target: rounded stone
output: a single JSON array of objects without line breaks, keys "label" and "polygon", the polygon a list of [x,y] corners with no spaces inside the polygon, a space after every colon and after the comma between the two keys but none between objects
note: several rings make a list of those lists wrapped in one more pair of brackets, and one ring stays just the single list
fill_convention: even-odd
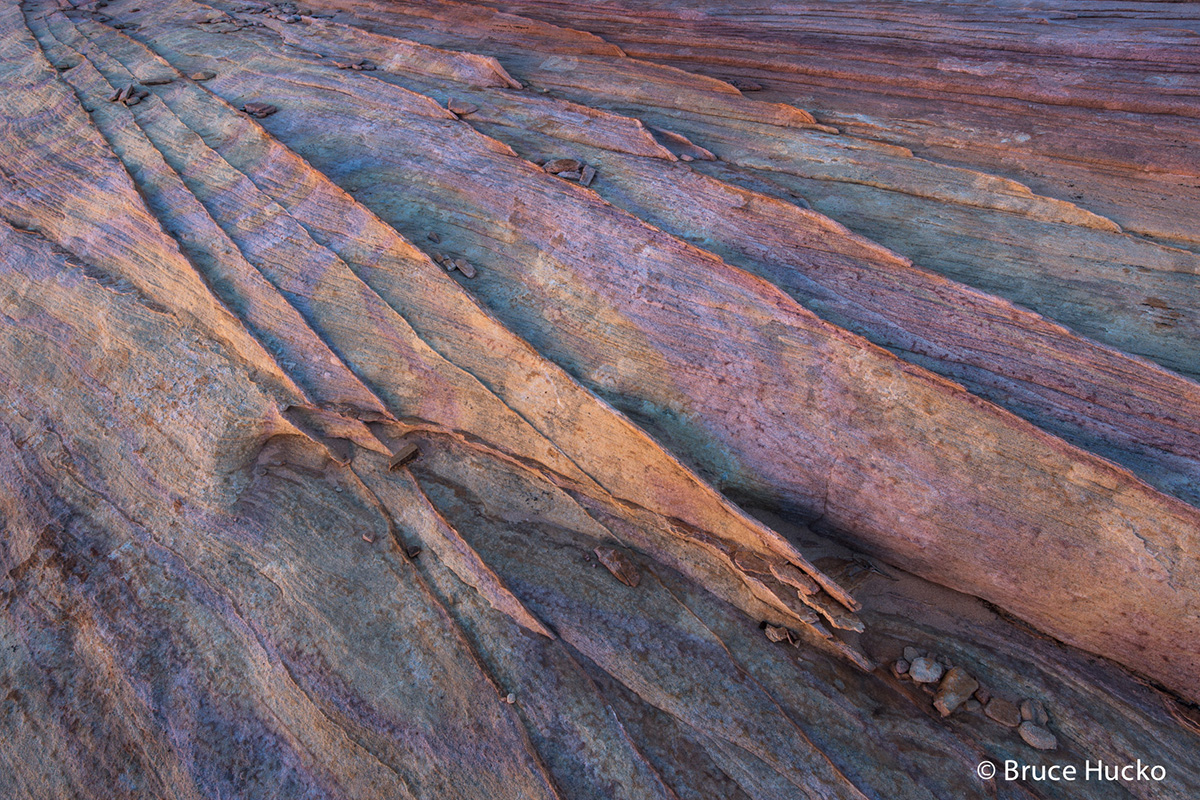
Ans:
[{"label": "rounded stone", "polygon": [[1022,739],[1032,747],[1041,750],[1054,750],[1057,746],[1057,740],[1053,733],[1046,728],[1029,721],[1023,721],[1018,728],[1018,732]]},{"label": "rounded stone", "polygon": [[913,660],[910,665],[909,674],[912,679],[919,683],[935,683],[940,680],[944,672],[943,666],[932,659],[927,657],[920,657]]},{"label": "rounded stone", "polygon": [[992,697],[985,707],[984,712],[989,718],[1007,727],[1017,727],[1022,721],[1019,709],[1012,702],[996,697]]}]

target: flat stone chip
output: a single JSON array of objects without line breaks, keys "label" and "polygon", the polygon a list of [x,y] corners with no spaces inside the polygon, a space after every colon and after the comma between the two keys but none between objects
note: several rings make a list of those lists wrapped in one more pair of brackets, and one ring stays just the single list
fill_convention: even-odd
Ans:
[{"label": "flat stone chip", "polygon": [[557,173],[557,176],[564,179],[574,181],[578,181],[581,179],[582,175],[581,171],[577,170],[573,170],[571,171],[565,171]]},{"label": "flat stone chip", "polygon": [[586,186],[584,187],[590,186],[596,175],[596,169],[589,165],[585,165],[582,170],[580,180],[581,185]]},{"label": "flat stone chip", "polygon": [[278,111],[277,107],[270,104],[258,102],[249,102],[244,105],[242,110],[246,113],[257,118],[263,118],[272,115]]},{"label": "flat stone chip", "polygon": [[579,171],[582,167],[582,163],[575,159],[565,158],[556,159],[546,162],[543,166],[544,171],[548,173],[557,174],[562,172]]},{"label": "flat stone chip", "polygon": [[418,446],[414,443],[409,442],[402,447],[392,456],[389,462],[389,471],[395,470],[409,463],[418,457],[420,453]]},{"label": "flat stone chip", "polygon": [[779,642],[788,640],[788,634],[785,628],[767,625],[765,629],[765,636],[772,642]]},{"label": "flat stone chip", "polygon": [[155,78],[145,79],[141,81],[143,85],[151,86],[171,84],[174,80],[174,77],[161,77]]},{"label": "flat stone chip", "polygon": [[597,558],[619,581],[631,587],[636,587],[641,583],[640,571],[634,562],[618,550],[610,547],[601,546],[594,549]]},{"label": "flat stone chip", "polygon": [[478,106],[467,102],[454,99],[450,99],[447,104],[447,108],[458,116],[462,116],[470,114],[478,110]]},{"label": "flat stone chip", "polygon": [[200,82],[210,80],[216,77],[216,72],[209,70],[202,70],[193,73],[189,76],[191,80]]}]

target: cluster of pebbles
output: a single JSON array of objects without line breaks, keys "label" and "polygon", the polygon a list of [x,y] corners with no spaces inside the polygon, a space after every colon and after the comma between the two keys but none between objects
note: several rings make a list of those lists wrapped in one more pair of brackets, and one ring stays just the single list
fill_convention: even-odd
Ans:
[{"label": "cluster of pebbles", "polygon": [[545,162],[542,166],[543,170],[564,179],[578,182],[585,187],[590,186],[596,175],[595,168],[572,158],[557,158]]},{"label": "cluster of pebbles", "polygon": [[933,695],[933,705],[944,718],[960,709],[970,712],[982,711],[992,721],[1009,728],[1014,728],[1026,743],[1039,750],[1054,750],[1057,746],[1057,738],[1048,728],[1048,714],[1042,702],[1036,699],[1023,699],[1019,704],[994,695],[963,668],[952,664],[944,655],[925,652],[911,646],[904,648],[903,657],[892,663],[891,671],[899,680],[911,680]]},{"label": "cluster of pebbles", "polygon": [[[468,278],[474,278],[477,273],[475,269],[471,263],[462,258],[457,258],[449,256],[439,252],[433,252],[431,258],[449,272],[452,272],[457,269],[461,273]],[[435,232],[429,232],[426,237],[432,242],[436,244],[441,242],[441,236]]]},{"label": "cluster of pebbles", "polygon": [[357,57],[353,57],[345,60],[333,60],[335,67],[342,70],[361,71],[373,71],[377,69],[376,65],[366,59]]},{"label": "cluster of pebbles", "polygon": [[141,102],[141,100],[149,96],[149,92],[131,84],[112,93],[107,99],[111,102],[120,102],[127,106],[132,106]]}]

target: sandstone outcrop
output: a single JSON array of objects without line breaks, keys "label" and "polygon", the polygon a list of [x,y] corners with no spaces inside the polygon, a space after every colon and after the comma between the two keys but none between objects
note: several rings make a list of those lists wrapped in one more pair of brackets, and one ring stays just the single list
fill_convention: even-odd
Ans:
[{"label": "sandstone outcrop", "polygon": [[[903,5],[666,3],[252,2],[6,0],[0,8],[0,173],[0,795],[17,797],[816,798],[995,796],[974,770],[981,758],[1145,760],[1168,765],[1170,792],[1199,788],[1200,600],[1200,233],[1195,228],[1195,34],[1159,25],[1148,4],[1132,3],[1135,26],[1026,9],[939,5],[935,36]],[[1053,715],[1015,719],[1011,699],[1045,697]],[[1163,786],[1099,786],[1090,797],[1157,796]],[[1004,784],[1000,796],[1041,797],[1046,786]],[[888,24],[897,42],[864,52]]]}]

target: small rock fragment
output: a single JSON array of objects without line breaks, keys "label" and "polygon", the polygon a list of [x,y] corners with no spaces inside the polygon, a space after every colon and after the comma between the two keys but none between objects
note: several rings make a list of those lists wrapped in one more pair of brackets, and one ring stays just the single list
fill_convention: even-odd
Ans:
[{"label": "small rock fragment", "polygon": [[194,81],[200,82],[210,80],[216,77],[216,72],[209,70],[201,70],[190,74],[189,78]]},{"label": "small rock fragment", "polygon": [[407,464],[417,458],[420,452],[418,447],[415,443],[409,442],[401,447],[392,457],[389,462],[389,471],[393,471]]},{"label": "small rock fragment", "polygon": [[982,708],[982,704],[975,698],[970,698],[962,706],[966,711],[972,713],[977,712]]},{"label": "small rock fragment", "polygon": [[679,160],[686,162],[690,162],[694,161],[694,157],[689,154],[684,153],[679,156]]},{"label": "small rock fragment", "polygon": [[764,629],[766,637],[772,642],[780,642],[788,639],[787,629],[785,628],[768,625]]},{"label": "small rock fragment", "polygon": [[1027,744],[1039,750],[1054,750],[1057,746],[1057,740],[1053,733],[1046,728],[1031,721],[1023,721],[1018,728],[1018,733]]},{"label": "small rock fragment", "polygon": [[124,104],[127,106],[133,106],[138,104],[141,102],[141,98],[137,96],[133,96],[126,99]]},{"label": "small rock fragment", "polygon": [[975,693],[975,698],[982,704],[986,705],[991,698],[991,692],[985,687],[981,686]]},{"label": "small rock fragment", "polygon": [[926,684],[932,684],[938,682],[942,677],[944,668],[933,659],[926,657],[919,657],[910,662],[909,673],[913,680],[919,683]]},{"label": "small rock fragment", "polygon": [[149,86],[164,85],[172,83],[175,79],[172,77],[165,76],[162,77],[146,79],[142,81],[143,84]]},{"label": "small rock fragment", "polygon": [[422,553],[422,548],[418,546],[412,546],[405,549],[405,554],[409,560],[414,560]]},{"label": "small rock fragment", "polygon": [[548,160],[543,166],[544,171],[548,173],[557,174],[563,172],[576,171],[581,169],[582,165],[578,160],[567,158]]},{"label": "small rock fragment", "polygon": [[361,539],[369,544],[374,543],[375,539],[374,537],[367,534],[362,534]]},{"label": "small rock fragment", "polygon": [[557,173],[558,177],[568,180],[577,181],[581,179],[582,175],[581,171],[577,170],[567,171]]},{"label": "small rock fragment", "polygon": [[978,682],[964,670],[958,667],[952,667],[946,672],[941,681],[933,703],[935,707],[943,717],[948,716],[969,699],[979,687]]},{"label": "small rock fragment", "polygon": [[431,231],[427,233],[427,238],[431,241],[435,243],[440,243],[441,239],[440,235],[435,232]]},{"label": "small rock fragment", "polygon": [[903,649],[903,655],[904,659],[911,663],[925,654],[921,651],[914,647],[908,646]]},{"label": "small rock fragment", "polygon": [[463,259],[456,259],[454,262],[454,266],[468,278],[472,278],[476,276],[476,271],[470,263]]},{"label": "small rock fragment", "polygon": [[1022,701],[1020,708],[1021,718],[1026,721],[1031,721],[1037,725],[1045,725],[1048,721],[1048,715],[1043,705],[1039,700],[1033,699],[1027,699]]},{"label": "small rock fragment", "polygon": [[257,118],[264,118],[277,112],[279,108],[270,104],[259,102],[249,102],[243,105],[242,110],[246,113]]},{"label": "small rock fragment", "polygon": [[514,704],[516,700],[515,693],[508,693],[504,699],[507,704]]},{"label": "small rock fragment", "polygon": [[903,659],[899,659],[892,663],[891,669],[892,673],[898,678],[905,677],[909,671],[910,667],[909,662]]},{"label": "small rock fragment", "polygon": [[596,172],[595,168],[589,165],[585,165],[581,171],[580,184],[586,187],[590,186],[596,176]]},{"label": "small rock fragment", "polygon": [[1020,712],[1016,705],[1011,702],[993,696],[983,710],[986,716],[1000,724],[1010,728],[1017,727],[1021,722]]},{"label": "small rock fragment", "polygon": [[761,84],[747,79],[738,78],[734,78],[729,81],[733,86],[741,91],[746,92],[760,91],[764,88]]},{"label": "small rock fragment", "polygon": [[631,587],[637,587],[640,583],[640,571],[634,562],[623,553],[611,547],[601,546],[594,549],[594,552],[601,563],[621,582]]},{"label": "small rock fragment", "polygon": [[464,116],[472,113],[478,110],[478,106],[467,102],[451,98],[447,104],[447,109],[459,116]]}]

